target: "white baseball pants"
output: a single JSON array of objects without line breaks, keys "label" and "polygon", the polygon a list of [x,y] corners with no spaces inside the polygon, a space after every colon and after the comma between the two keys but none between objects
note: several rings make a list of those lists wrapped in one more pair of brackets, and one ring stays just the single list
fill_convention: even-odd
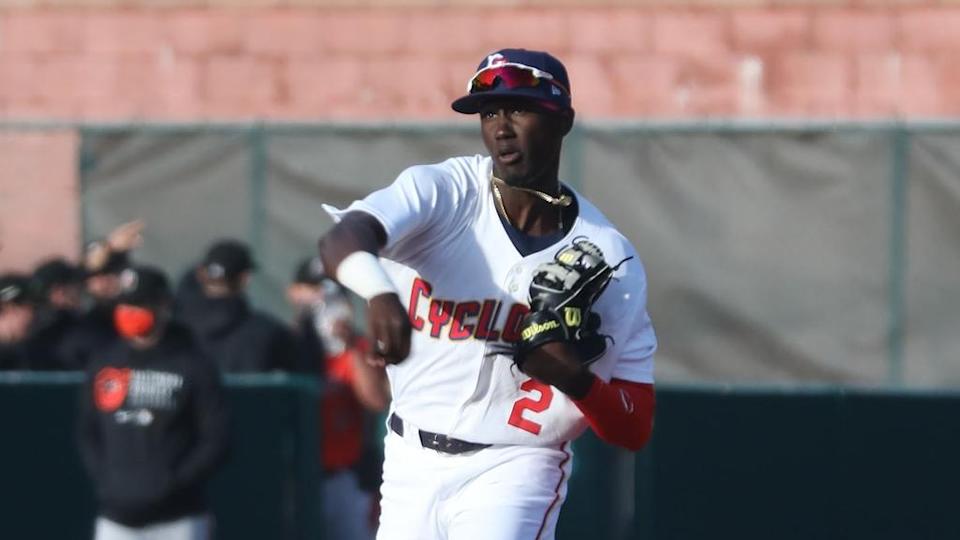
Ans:
[{"label": "white baseball pants", "polygon": [[403,438],[389,429],[386,437],[380,524],[376,540],[550,540],[554,538],[560,508],[565,498],[571,467],[572,452],[569,443],[552,447],[499,445],[466,454],[450,455],[422,447],[413,429],[407,429]]}]

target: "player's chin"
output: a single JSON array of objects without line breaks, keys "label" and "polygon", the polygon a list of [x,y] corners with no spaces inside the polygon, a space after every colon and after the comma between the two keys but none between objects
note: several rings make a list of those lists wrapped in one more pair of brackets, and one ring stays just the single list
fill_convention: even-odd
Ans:
[{"label": "player's chin", "polygon": [[502,167],[498,176],[502,180],[509,186],[520,187],[527,187],[533,183],[532,175],[526,167],[518,166],[514,167]]}]

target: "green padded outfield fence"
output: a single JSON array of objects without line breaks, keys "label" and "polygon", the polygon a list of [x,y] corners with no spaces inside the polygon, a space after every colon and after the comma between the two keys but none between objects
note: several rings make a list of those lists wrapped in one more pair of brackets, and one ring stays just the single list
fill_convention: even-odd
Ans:
[{"label": "green padded outfield fence", "polygon": [[[569,497],[560,515],[559,540],[694,540],[708,538],[739,540],[845,539],[849,540],[960,539],[960,523],[955,514],[960,450],[960,392],[938,393],[819,389],[666,386],[659,391],[655,436],[647,449],[636,455],[613,449],[589,435],[577,441]],[[215,479],[212,491],[219,540],[286,540],[319,539],[318,518],[315,412],[316,388],[307,380],[281,375],[227,378],[233,428],[231,460]],[[73,435],[78,374],[0,373],[0,427],[4,436],[0,450],[3,484],[1,537],[15,539],[89,539],[95,510],[89,485],[81,469]]]},{"label": "green padded outfield fence", "polygon": [[[215,479],[211,490],[218,539],[319,539],[317,515],[319,470],[317,456],[316,384],[307,379],[277,374],[227,377],[231,425],[231,444],[228,462]],[[0,430],[4,442],[0,447],[0,468],[3,480],[0,537],[14,539],[91,539],[95,505],[91,488],[80,463],[74,428],[82,373],[0,372]]]}]

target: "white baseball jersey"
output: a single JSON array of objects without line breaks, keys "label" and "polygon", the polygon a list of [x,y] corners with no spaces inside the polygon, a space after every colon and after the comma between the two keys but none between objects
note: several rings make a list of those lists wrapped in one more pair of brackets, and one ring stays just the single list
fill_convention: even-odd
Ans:
[{"label": "white baseball jersey", "polygon": [[410,357],[400,364],[387,367],[395,412],[419,428],[478,443],[497,444],[554,445],[580,436],[587,423],[576,405],[562,392],[530,378],[515,367],[510,355],[493,353],[516,341],[519,321],[528,310],[528,288],[537,265],[553,260],[555,253],[578,237],[585,237],[598,246],[611,266],[627,258],[594,306],[602,321],[600,332],[612,337],[603,356],[589,368],[601,378],[653,383],[655,335],[646,307],[646,280],[643,266],[633,247],[592,204],[574,191],[580,209],[577,219],[560,243],[525,257],[517,251],[499,217],[491,189],[492,159],[479,156],[452,158],[438,164],[414,166],[401,173],[394,183],[341,210],[324,206],[335,220],[350,211],[362,211],[376,217],[387,233],[387,243],[380,256],[409,313],[413,327]]}]

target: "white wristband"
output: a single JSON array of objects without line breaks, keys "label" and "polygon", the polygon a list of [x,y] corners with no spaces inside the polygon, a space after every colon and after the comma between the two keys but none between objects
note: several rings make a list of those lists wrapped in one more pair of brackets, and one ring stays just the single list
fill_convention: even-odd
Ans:
[{"label": "white wristband", "polygon": [[337,268],[336,277],[340,283],[368,301],[374,297],[386,293],[397,293],[396,289],[375,255],[366,251],[355,251],[342,260]]}]

